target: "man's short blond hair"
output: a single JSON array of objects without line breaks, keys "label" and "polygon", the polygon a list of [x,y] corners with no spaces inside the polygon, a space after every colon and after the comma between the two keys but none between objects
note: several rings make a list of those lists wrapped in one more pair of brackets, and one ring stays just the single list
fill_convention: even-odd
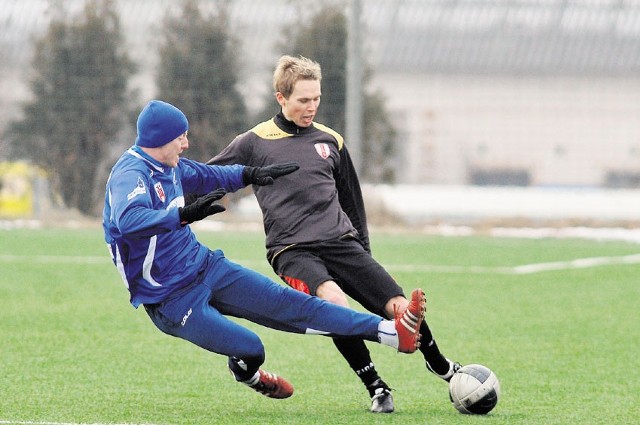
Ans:
[{"label": "man's short blond hair", "polygon": [[285,55],[279,59],[273,75],[273,87],[276,93],[280,92],[287,100],[292,93],[296,82],[300,80],[314,80],[321,81],[322,77],[320,65],[316,62],[302,56],[296,57]]}]

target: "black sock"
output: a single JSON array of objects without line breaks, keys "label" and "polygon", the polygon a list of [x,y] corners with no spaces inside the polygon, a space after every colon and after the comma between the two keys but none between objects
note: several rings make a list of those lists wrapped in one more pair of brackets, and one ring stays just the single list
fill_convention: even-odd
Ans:
[{"label": "black sock", "polygon": [[248,357],[244,359],[239,359],[239,358],[230,356],[228,359],[228,366],[237,381],[246,381],[252,378],[258,370],[260,366],[264,363],[264,357]]},{"label": "black sock", "polygon": [[448,372],[449,368],[449,363],[441,353],[425,320],[420,325],[421,341],[420,350],[423,354],[425,360],[434,371],[439,374],[444,374]]},{"label": "black sock", "polygon": [[363,340],[362,339],[346,338],[333,338],[333,341],[338,350],[347,361],[349,365],[366,387],[370,385],[379,378],[379,376],[371,359],[370,353]]}]

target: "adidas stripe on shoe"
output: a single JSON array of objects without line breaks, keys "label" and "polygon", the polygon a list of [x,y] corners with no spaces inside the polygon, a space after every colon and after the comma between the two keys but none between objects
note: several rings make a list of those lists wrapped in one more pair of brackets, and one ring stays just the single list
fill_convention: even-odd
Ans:
[{"label": "adidas stripe on shoe", "polygon": [[282,399],[290,397],[293,393],[294,389],[292,385],[287,380],[272,373],[260,369],[252,379],[248,381],[241,381],[256,391],[270,398]]}]

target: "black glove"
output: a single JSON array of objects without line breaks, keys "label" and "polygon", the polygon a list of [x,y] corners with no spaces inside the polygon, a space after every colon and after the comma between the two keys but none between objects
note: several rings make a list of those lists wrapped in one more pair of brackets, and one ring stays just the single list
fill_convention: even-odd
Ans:
[{"label": "black glove", "polygon": [[271,165],[263,167],[252,167],[246,166],[243,171],[242,176],[243,182],[246,186],[251,184],[255,184],[261,186],[270,185],[274,183],[274,179],[284,175],[292,173],[300,168],[298,163],[294,162],[289,162],[287,163]]},{"label": "black glove", "polygon": [[223,197],[226,193],[225,189],[217,189],[203,196],[198,198],[190,204],[184,207],[178,208],[181,224],[185,225],[197,221],[201,220],[211,215],[222,212],[226,210],[224,206],[214,203]]},{"label": "black glove", "polygon": [[195,193],[189,193],[182,195],[184,196],[185,206],[186,207],[194,203],[199,197],[203,196],[204,195],[199,195]]}]

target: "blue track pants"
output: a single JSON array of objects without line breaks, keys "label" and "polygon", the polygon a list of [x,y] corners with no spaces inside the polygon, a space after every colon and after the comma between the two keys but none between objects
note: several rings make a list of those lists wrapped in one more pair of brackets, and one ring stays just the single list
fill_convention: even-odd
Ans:
[{"label": "blue track pants", "polygon": [[145,307],[154,324],[163,332],[189,341],[209,351],[244,360],[255,371],[265,360],[264,346],[257,334],[224,316],[243,318],[267,327],[288,332],[318,334],[333,336],[356,336],[367,340],[378,341],[378,327],[382,317],[359,312],[332,304],[276,283],[263,275],[227,260],[221,250],[210,251],[207,267],[191,285],[178,291],[163,303]]}]

